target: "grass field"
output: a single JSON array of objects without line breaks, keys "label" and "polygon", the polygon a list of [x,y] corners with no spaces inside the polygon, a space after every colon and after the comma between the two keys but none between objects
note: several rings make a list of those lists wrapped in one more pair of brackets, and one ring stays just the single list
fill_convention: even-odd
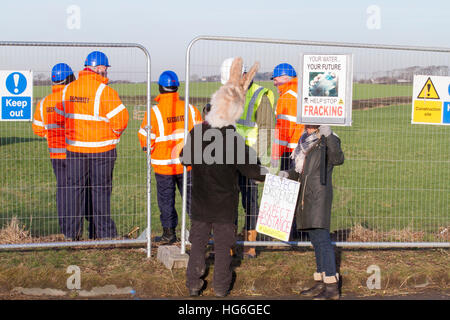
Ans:
[{"label": "grass field", "polygon": [[[369,230],[386,232],[392,229],[424,232],[423,240],[433,240],[440,227],[448,227],[450,223],[449,211],[450,203],[450,161],[449,126],[411,125],[411,105],[393,105],[386,107],[352,111],[353,125],[349,127],[332,127],[341,138],[346,160],[344,165],[335,168],[334,179],[334,200],[332,230],[350,228],[360,224]],[[46,141],[33,135],[29,122],[2,122],[0,131],[0,226],[6,225],[16,215],[33,236],[43,237],[59,233],[55,202],[55,181],[48,155]],[[146,224],[146,156],[140,149],[137,134],[141,121],[133,118],[133,110],[144,110],[143,106],[127,105],[131,115],[129,124],[118,146],[118,157],[114,171],[112,206],[111,212],[121,236],[137,225],[144,231]],[[410,95],[411,86],[398,86],[354,84],[354,99],[406,96]],[[141,84],[114,84],[123,99],[145,95],[145,86]],[[219,84],[192,83],[190,92],[192,97],[207,97],[218,88]],[[156,199],[156,190],[153,176],[152,181],[152,232],[159,233],[161,229]],[[42,96],[48,93],[49,87],[35,88],[35,97]],[[181,199],[177,195],[177,210],[181,215]],[[240,206],[240,227],[243,220],[243,210]],[[402,239],[390,234],[388,238],[394,240]],[[157,90],[153,84],[152,93]]]},{"label": "grass field", "polygon": [[[353,99],[355,100],[377,98],[403,96],[412,96],[412,85],[365,84],[355,83],[353,86]],[[190,97],[208,98],[222,85],[219,82],[190,82]],[[128,96],[133,96],[146,95],[146,83],[118,83],[110,85],[115,89],[116,89],[121,97]],[[40,86],[35,88],[34,92],[35,98],[40,98],[45,96],[50,93],[51,89],[49,86]],[[272,90],[277,97],[277,91],[272,81],[260,81],[256,83]],[[151,91],[152,97],[159,94],[157,83],[153,82],[151,84]],[[181,97],[185,95],[185,85],[182,81],[178,91]]]}]

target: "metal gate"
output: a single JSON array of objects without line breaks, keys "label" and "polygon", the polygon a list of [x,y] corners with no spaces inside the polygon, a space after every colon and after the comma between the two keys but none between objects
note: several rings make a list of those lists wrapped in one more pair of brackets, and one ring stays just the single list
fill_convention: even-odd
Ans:
[{"label": "metal gate", "polygon": [[69,241],[63,236],[58,224],[58,216],[55,199],[56,183],[45,140],[33,134],[31,121],[0,121],[0,173],[1,188],[0,197],[1,208],[0,219],[0,248],[6,249],[15,248],[77,246],[142,243],[147,243],[147,254],[150,258],[151,239],[150,234],[151,184],[150,147],[146,155],[140,148],[137,135],[145,112],[150,110],[151,93],[150,82],[150,55],[146,48],[138,44],[116,43],[8,42],[0,42],[0,70],[18,71],[23,70],[31,70],[33,75],[33,84],[32,118],[38,101],[52,92],[51,74],[52,66],[62,62],[71,66],[77,79],[79,71],[83,70],[86,56],[93,51],[103,51],[107,56],[111,66],[108,71],[109,86],[116,91],[129,113],[128,124],[117,145],[117,158],[114,166],[113,173],[110,215],[117,228],[117,237],[88,240],[88,229],[93,223],[86,217],[80,240]]},{"label": "metal gate", "polygon": [[[275,65],[285,62],[290,63],[301,74],[299,67],[302,54],[353,54],[353,100],[352,127],[332,126],[333,131],[340,135],[346,163],[335,168],[333,178],[334,194],[331,231],[334,244],[344,247],[449,247],[450,218],[449,214],[450,194],[449,184],[450,178],[450,126],[411,125],[412,82],[413,76],[419,74],[449,76],[450,49],[324,42],[226,37],[200,36],[190,42],[186,55],[186,81],[185,96],[187,113],[189,103],[201,110],[220,85],[220,67],[225,58],[241,56],[248,68],[256,61],[260,61],[261,67],[254,81],[260,85],[270,89],[277,95],[277,91],[269,78]],[[238,241],[238,244],[257,246],[310,246],[307,234],[299,234],[295,241],[282,242],[260,234],[257,242]],[[182,237],[181,253],[184,253],[187,240],[186,227],[189,223],[186,213],[186,202],[183,196]],[[240,203],[238,229],[244,225],[245,213]]]}]

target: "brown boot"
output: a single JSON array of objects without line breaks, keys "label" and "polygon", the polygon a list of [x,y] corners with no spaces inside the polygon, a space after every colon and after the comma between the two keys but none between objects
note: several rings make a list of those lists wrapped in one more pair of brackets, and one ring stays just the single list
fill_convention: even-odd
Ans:
[{"label": "brown boot", "polygon": [[[244,258],[256,258],[256,252],[255,247],[244,246],[243,254]],[[245,233],[245,241],[249,241],[253,242],[256,241],[257,233],[257,231],[255,230],[250,230]]]},{"label": "brown boot", "polygon": [[339,277],[337,273],[336,276],[325,276],[324,279],[324,284],[325,286],[321,293],[320,293],[313,298],[315,300],[339,300],[340,297],[339,292]]},{"label": "brown boot", "polygon": [[323,273],[319,273],[315,272],[313,275],[314,280],[314,284],[311,288],[304,290],[300,292],[300,295],[307,297],[311,297],[315,296],[321,292],[324,288],[325,286],[323,282]]}]

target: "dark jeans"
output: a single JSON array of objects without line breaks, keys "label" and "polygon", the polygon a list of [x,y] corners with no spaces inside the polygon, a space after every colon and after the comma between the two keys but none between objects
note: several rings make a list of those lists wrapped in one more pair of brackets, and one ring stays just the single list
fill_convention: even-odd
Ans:
[{"label": "dark jeans", "polygon": [[317,271],[319,273],[325,272],[325,276],[336,276],[336,265],[334,249],[331,242],[330,234],[329,230],[325,229],[321,229],[317,228],[308,230],[309,236],[315,252]]},{"label": "dark jeans", "polygon": [[[56,194],[56,202],[58,215],[58,219],[61,232],[64,233],[65,230],[68,230],[67,224],[68,222],[64,215],[64,211],[67,206],[67,202],[69,194],[67,184],[67,163],[66,159],[51,159],[53,169],[56,179],[57,183]],[[81,208],[84,208],[84,215],[86,219],[89,223],[89,238],[94,240],[95,236],[95,229],[93,221],[92,208],[92,198],[90,190],[85,194],[85,198],[82,199],[82,203]],[[68,234],[63,234],[67,237],[72,237]]]},{"label": "dark jeans", "polygon": [[191,250],[186,274],[187,276],[186,286],[190,289],[197,290],[201,289],[203,282],[202,278],[205,273],[205,256],[211,230],[212,230],[214,239],[214,248],[215,252],[214,259],[214,266],[213,287],[215,292],[224,293],[230,289],[232,278],[232,271],[231,267],[232,257],[230,253],[230,249],[236,243],[236,225],[233,223],[211,223],[192,220],[189,238],[191,245]]},{"label": "dark jeans", "polygon": [[[157,188],[157,199],[160,212],[160,220],[163,228],[168,228],[175,229],[178,223],[178,215],[175,206],[175,194],[177,186],[181,196],[183,192],[183,174],[175,175],[164,175],[155,173],[156,184]],[[187,190],[186,211],[190,217],[191,182],[191,175],[188,171],[187,182],[188,189]]]},{"label": "dark jeans", "polygon": [[256,228],[257,220],[259,212],[258,202],[258,187],[254,181],[254,180],[248,178],[244,176],[239,173],[239,179],[238,177],[240,191],[242,198],[242,205],[245,211],[246,215],[246,223],[245,221],[246,230],[255,230]]},{"label": "dark jeans", "polygon": [[111,197],[113,172],[115,161],[117,157],[117,151],[114,149],[106,152],[89,154],[87,153],[81,153],[67,152],[67,170],[68,196],[67,207],[65,211],[67,223],[63,231],[66,236],[73,239],[77,239],[81,236],[82,222],[84,216],[86,193],[90,192],[92,199],[92,219],[95,230],[95,236],[98,238],[112,238],[117,237],[117,232],[115,224],[110,215],[110,201]]}]

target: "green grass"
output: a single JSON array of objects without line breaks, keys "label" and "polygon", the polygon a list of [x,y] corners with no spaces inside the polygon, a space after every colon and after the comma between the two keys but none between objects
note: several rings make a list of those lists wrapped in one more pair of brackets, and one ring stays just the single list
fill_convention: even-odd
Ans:
[{"label": "green grass", "polygon": [[[355,83],[353,86],[353,100],[389,97],[408,96],[412,96],[412,85],[366,84]],[[222,85],[218,82],[190,82],[190,97],[208,98]],[[115,83],[110,86],[116,89],[121,97],[137,96],[146,95],[147,87],[145,83]],[[42,98],[51,92],[50,86],[35,86],[34,91],[34,98]],[[257,83],[272,90],[276,96],[278,95],[272,81],[258,81]],[[151,91],[152,97],[159,94],[157,82],[151,82]],[[185,96],[185,83],[181,81],[179,89],[180,96]]]},{"label": "green grass", "polygon": [[353,100],[369,99],[378,98],[394,97],[405,96],[412,96],[412,85],[408,84],[394,84],[390,85],[386,84],[367,84],[355,83],[353,86]]},{"label": "green grass", "polygon": [[[409,228],[435,233],[440,226],[448,226],[450,221],[448,210],[450,202],[448,181],[450,181],[450,145],[448,141],[450,126],[410,125],[411,107],[406,105],[363,110],[354,110],[352,127],[333,127],[334,131],[341,137],[346,160],[343,166],[335,167],[332,230],[346,228],[360,223],[373,229],[384,230]],[[0,130],[0,227],[16,215],[32,231],[33,236],[44,236],[58,233],[57,213],[54,199],[56,183],[48,155],[46,141],[32,134],[31,123],[17,122],[2,122]],[[142,106],[127,105],[130,112],[130,121],[118,147],[118,157],[114,171],[112,203],[111,211],[121,236],[137,226],[144,230],[146,226],[146,156],[140,149],[137,134],[141,121],[133,119],[133,109],[143,110]],[[373,97],[409,95],[410,86],[365,85],[355,84],[354,99]],[[151,206],[152,210],[152,232],[159,233],[161,229],[154,176],[152,176]],[[145,95],[145,86],[141,84],[116,84],[116,88],[123,97]],[[207,97],[218,88],[219,83],[192,83],[191,95],[197,97]],[[35,95],[48,93],[49,88],[41,87],[35,89]],[[176,209],[181,215],[181,199],[177,193]],[[244,213],[241,205],[239,224],[242,227]]]}]

